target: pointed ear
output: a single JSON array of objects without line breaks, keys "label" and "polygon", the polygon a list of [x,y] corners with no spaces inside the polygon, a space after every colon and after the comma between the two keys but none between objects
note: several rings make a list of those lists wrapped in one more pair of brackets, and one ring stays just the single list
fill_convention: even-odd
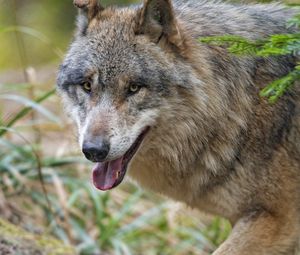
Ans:
[{"label": "pointed ear", "polygon": [[166,38],[170,42],[174,44],[178,44],[180,40],[180,33],[177,24],[171,0],[145,0],[144,5],[140,13],[138,24],[137,34],[144,34],[148,35],[153,42],[158,43],[162,38]]},{"label": "pointed ear", "polygon": [[93,19],[98,13],[100,11],[104,9],[99,3],[98,0],[74,0],[73,2],[75,6],[82,10],[82,11],[87,17],[89,21]]},{"label": "pointed ear", "polygon": [[91,20],[96,17],[98,13],[102,11],[104,8],[99,4],[98,0],[73,0],[74,5],[79,9],[79,13],[77,23],[78,31],[79,29],[78,34],[83,35],[85,34],[88,26]]}]

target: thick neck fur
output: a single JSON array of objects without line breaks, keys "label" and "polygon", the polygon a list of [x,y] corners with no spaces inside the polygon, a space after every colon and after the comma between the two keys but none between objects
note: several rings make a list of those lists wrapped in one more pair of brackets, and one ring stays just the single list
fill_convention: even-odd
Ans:
[{"label": "thick neck fur", "polygon": [[[194,204],[193,200],[200,194],[207,191],[209,187],[218,183],[231,167],[232,162],[238,156],[240,144],[237,143],[237,138],[246,128],[245,114],[251,111],[249,104],[251,100],[242,87],[234,90],[229,87],[235,84],[224,84],[212,78],[212,67],[206,70],[197,68],[191,70],[190,66],[187,66],[186,74],[190,72],[188,89],[177,85],[177,94],[172,97],[161,111],[157,123],[152,129],[141,150],[132,164],[130,171],[132,176],[145,186],[164,193],[173,196],[173,188],[179,185],[194,191],[189,196],[190,204]],[[207,50],[198,45],[193,45],[190,54],[193,58],[187,60],[197,66],[197,60],[205,61]],[[184,199],[180,194],[176,193],[176,199]],[[189,185],[194,185],[198,188],[192,189]],[[207,61],[203,66],[211,66]]]},{"label": "thick neck fur", "polygon": [[[130,171],[132,177],[145,186],[180,200],[189,200],[190,204],[194,204],[194,199],[230,177],[230,172],[234,170],[235,165],[244,160],[243,153],[249,145],[255,151],[256,149],[250,144],[255,143],[262,147],[256,150],[259,155],[271,134],[269,124],[260,123],[260,111],[264,110],[266,118],[271,118],[282,105],[272,108],[265,99],[259,99],[259,90],[275,78],[274,73],[261,76],[261,80],[256,80],[256,68],[262,68],[271,70],[279,76],[288,72],[290,67],[283,68],[271,59],[262,61],[256,58],[239,58],[229,55],[224,48],[212,47],[198,43],[194,38],[201,35],[229,33],[221,17],[211,22],[218,22],[214,26],[215,31],[209,29],[207,18],[209,14],[203,6],[202,13],[197,16],[185,16],[186,9],[193,8],[192,4],[188,5],[179,4],[177,10],[180,28],[184,39],[183,45],[187,50],[182,52],[183,60],[182,69],[186,68],[186,73],[190,73],[188,83],[188,88],[177,86],[177,95],[170,100],[166,108],[162,110],[156,126],[152,130],[143,147],[132,164]],[[250,29],[258,34],[252,36],[267,35],[276,31],[265,30],[252,22],[251,13],[251,8],[263,16],[264,7],[260,5],[255,5],[232,21],[238,23],[239,19],[248,20]],[[186,190],[186,194],[174,194],[173,188],[178,185],[182,186],[182,190]],[[249,139],[249,134],[259,127],[262,132],[255,134],[257,141]],[[235,34],[242,35],[248,34],[242,30],[235,29]],[[271,12],[276,16],[281,7],[275,7]],[[193,191],[187,199],[188,190]],[[282,118],[288,113],[282,112]],[[185,68],[184,62],[189,63]],[[285,19],[281,17],[283,25]],[[207,8],[214,7],[208,4]],[[252,105],[256,105],[255,111]]]}]

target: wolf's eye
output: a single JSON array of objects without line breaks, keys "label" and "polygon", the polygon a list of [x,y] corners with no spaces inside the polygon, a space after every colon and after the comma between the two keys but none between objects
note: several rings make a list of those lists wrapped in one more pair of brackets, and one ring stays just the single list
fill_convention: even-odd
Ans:
[{"label": "wolf's eye", "polygon": [[90,82],[84,82],[83,84],[82,82],[82,87],[85,92],[87,93],[91,93],[92,87]]},{"label": "wolf's eye", "polygon": [[133,84],[130,85],[129,90],[129,94],[133,94],[137,93],[140,89],[141,87],[138,85],[133,83]]}]

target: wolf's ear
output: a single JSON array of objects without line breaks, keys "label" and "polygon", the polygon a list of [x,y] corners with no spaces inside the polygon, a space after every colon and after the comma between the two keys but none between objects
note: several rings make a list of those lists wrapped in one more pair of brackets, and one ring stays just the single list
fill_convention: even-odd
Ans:
[{"label": "wolf's ear", "polygon": [[104,9],[97,0],[73,0],[74,5],[79,9],[79,13],[77,23],[78,30],[78,34],[83,35],[85,34],[88,26],[91,20],[96,17],[98,13],[102,11]]},{"label": "wolf's ear", "polygon": [[178,46],[179,46],[181,39],[180,32],[176,20],[171,0],[145,0],[144,5],[139,14],[138,20],[138,24],[136,34],[145,34],[149,36],[152,41],[158,43],[161,39],[166,38],[170,42]]}]

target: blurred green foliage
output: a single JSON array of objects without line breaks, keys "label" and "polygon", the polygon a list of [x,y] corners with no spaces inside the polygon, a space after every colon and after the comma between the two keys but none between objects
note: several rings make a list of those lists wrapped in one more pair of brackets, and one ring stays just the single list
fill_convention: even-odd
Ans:
[{"label": "blurred green foliage", "polygon": [[[199,42],[207,43],[218,46],[225,46],[229,52],[238,56],[253,56],[260,57],[283,56],[288,55],[296,57],[300,55],[300,33],[292,32],[294,33],[280,34],[275,34],[268,37],[254,41],[239,36],[229,35],[216,36],[199,38]],[[262,96],[268,97],[271,103],[275,103],[279,97],[283,95],[290,87],[300,80],[300,63],[297,62],[293,70],[285,76],[272,82],[263,89],[260,94]],[[299,13],[287,22],[286,27],[292,27],[299,32],[300,20],[300,8]],[[298,8],[300,4],[297,4]]]}]

